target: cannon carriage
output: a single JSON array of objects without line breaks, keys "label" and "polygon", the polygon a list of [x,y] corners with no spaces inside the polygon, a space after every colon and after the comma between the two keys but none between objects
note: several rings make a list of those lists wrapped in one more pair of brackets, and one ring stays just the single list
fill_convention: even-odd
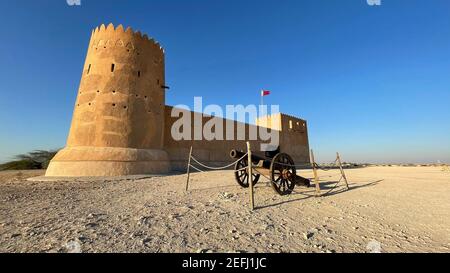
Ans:
[{"label": "cannon carriage", "polygon": [[[297,175],[297,171],[295,163],[291,156],[285,153],[280,153],[279,150],[272,152],[266,152],[265,156],[253,155],[253,153],[251,158],[253,167],[257,172],[252,172],[252,178],[253,186],[257,184],[262,175],[268,178],[273,189],[280,195],[287,195],[291,194],[296,186],[301,186],[310,187],[310,180]],[[243,151],[232,150],[230,153],[230,157],[238,161],[235,165],[235,176],[236,180],[241,187],[248,188],[249,186],[249,182],[248,159]]]}]

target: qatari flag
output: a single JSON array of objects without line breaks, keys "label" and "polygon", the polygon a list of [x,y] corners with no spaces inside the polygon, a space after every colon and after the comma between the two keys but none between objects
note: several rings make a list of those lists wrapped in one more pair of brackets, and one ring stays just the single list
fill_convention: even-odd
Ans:
[{"label": "qatari flag", "polygon": [[267,96],[271,94],[271,91],[266,90],[262,90],[261,93],[261,95],[262,97]]}]

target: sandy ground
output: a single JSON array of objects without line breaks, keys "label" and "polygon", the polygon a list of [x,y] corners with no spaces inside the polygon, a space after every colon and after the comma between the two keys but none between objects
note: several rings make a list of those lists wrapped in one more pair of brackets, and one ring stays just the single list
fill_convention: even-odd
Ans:
[{"label": "sandy ground", "polygon": [[[191,183],[192,189],[188,194],[184,191],[186,175],[178,175],[138,179],[121,179],[113,181],[86,181],[28,182],[26,178],[44,174],[40,171],[12,172],[0,172],[0,252],[68,252],[72,251],[93,252],[361,252],[379,251],[386,252],[450,252],[450,172],[444,172],[438,167],[369,167],[369,168],[346,170],[352,190],[344,192],[342,186],[326,197],[314,198],[314,189],[296,188],[296,193],[286,197],[279,196],[264,182],[258,184],[255,192],[257,211],[250,212],[248,202],[248,191],[240,188],[234,180],[233,173],[229,171],[194,174]],[[320,172],[324,192],[339,178],[338,171]],[[310,171],[303,171],[304,177],[313,177]]]}]

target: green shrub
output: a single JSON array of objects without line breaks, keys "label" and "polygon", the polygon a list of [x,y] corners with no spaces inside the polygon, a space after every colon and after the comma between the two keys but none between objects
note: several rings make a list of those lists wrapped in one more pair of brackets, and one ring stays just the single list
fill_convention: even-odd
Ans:
[{"label": "green shrub", "polygon": [[38,150],[25,154],[15,156],[15,160],[0,165],[0,170],[24,170],[43,169],[47,168],[51,160],[56,154],[59,151],[53,151]]}]

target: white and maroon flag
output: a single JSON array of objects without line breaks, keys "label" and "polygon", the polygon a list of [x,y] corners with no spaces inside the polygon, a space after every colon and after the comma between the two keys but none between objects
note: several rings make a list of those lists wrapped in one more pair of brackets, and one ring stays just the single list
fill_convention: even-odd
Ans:
[{"label": "white and maroon flag", "polygon": [[264,97],[270,95],[271,93],[271,91],[267,90],[261,90],[261,104],[259,105],[263,106],[264,104]]}]

